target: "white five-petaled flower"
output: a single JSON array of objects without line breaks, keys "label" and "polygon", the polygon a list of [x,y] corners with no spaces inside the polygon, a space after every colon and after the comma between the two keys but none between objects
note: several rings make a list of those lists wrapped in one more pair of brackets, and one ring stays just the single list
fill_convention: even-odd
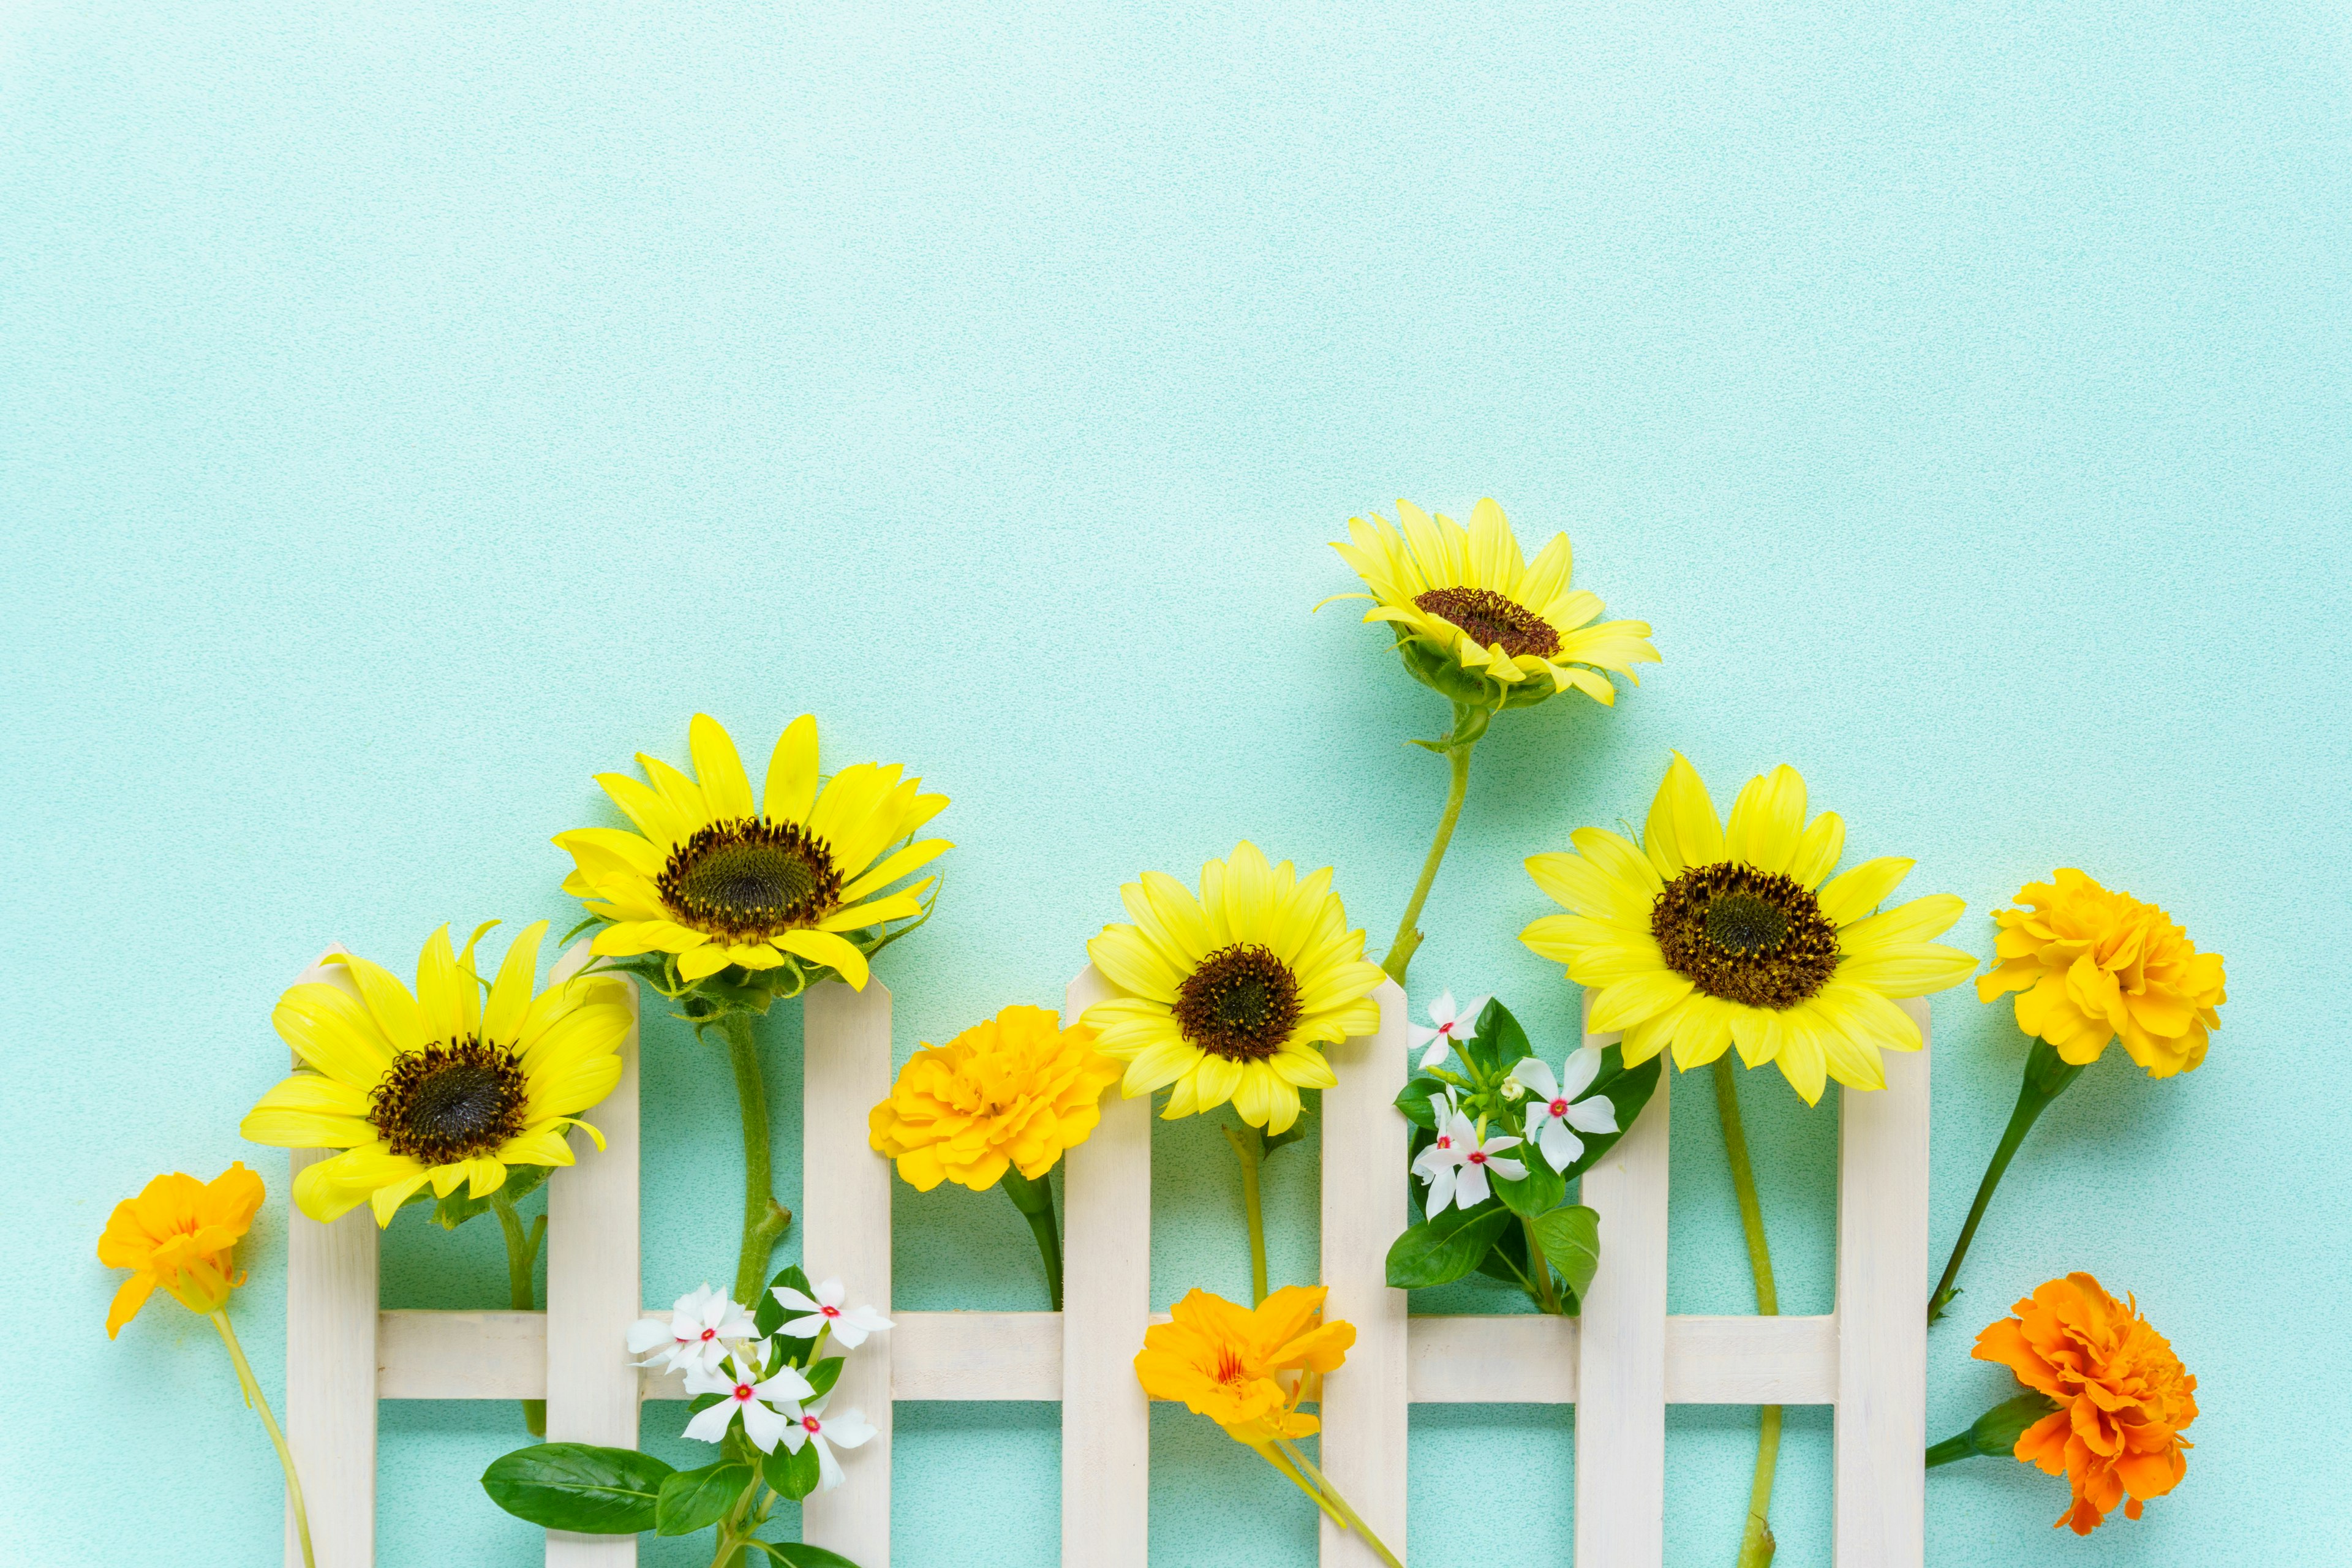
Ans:
[{"label": "white five-petaled flower", "polygon": [[789,1286],[774,1287],[772,1294],[786,1309],[804,1315],[786,1321],[780,1331],[792,1338],[811,1339],[825,1329],[847,1349],[856,1349],[870,1333],[887,1331],[891,1321],[868,1306],[845,1307],[845,1288],[838,1278],[821,1280],[814,1286],[814,1298]]},{"label": "white five-petaled flower", "polygon": [[1475,1142],[1475,1128],[1459,1113],[1452,1089],[1448,1088],[1443,1108],[1433,1098],[1430,1103],[1436,1119],[1435,1139],[1415,1158],[1412,1173],[1432,1185],[1427,1213],[1432,1219],[1451,1202],[1456,1174],[1468,1146]]},{"label": "white five-petaled flower", "polygon": [[650,1318],[638,1321],[628,1330],[627,1349],[634,1354],[653,1353],[638,1365],[666,1364],[667,1370],[717,1375],[728,1351],[737,1342],[753,1338],[757,1332],[751,1317],[723,1292],[706,1285],[677,1300],[671,1319]]},{"label": "white five-petaled flower", "polygon": [[1576,1131],[1597,1135],[1619,1131],[1612,1102],[1603,1094],[1577,1099],[1593,1081],[1601,1066],[1601,1052],[1585,1046],[1570,1053],[1557,1081],[1549,1067],[1536,1057],[1523,1058],[1511,1068],[1510,1078],[1528,1088],[1535,1098],[1528,1104],[1526,1129],[1528,1140],[1539,1148],[1547,1163],[1562,1173],[1582,1154],[1584,1146]]},{"label": "white five-petaled flower", "polygon": [[1444,1062],[1451,1049],[1475,1037],[1475,1022],[1489,998],[1486,996],[1475,997],[1467,1005],[1457,1009],[1451,991],[1444,991],[1428,1008],[1432,1027],[1408,1022],[1410,1044],[1415,1047],[1428,1047],[1419,1063],[1424,1070]]},{"label": "white five-petaled flower", "polygon": [[1519,1137],[1507,1135],[1481,1139],[1477,1126],[1465,1114],[1449,1103],[1447,1113],[1439,1119],[1438,1141],[1427,1150],[1415,1168],[1432,1184],[1426,1214],[1433,1220],[1451,1204],[1467,1211],[1489,1196],[1489,1173],[1514,1180],[1524,1178],[1527,1167],[1519,1161],[1502,1157],[1503,1152],[1519,1145]]},{"label": "white five-petaled flower", "polygon": [[820,1468],[820,1489],[832,1489],[845,1479],[833,1447],[856,1448],[876,1436],[876,1429],[865,1419],[859,1407],[852,1407],[831,1418],[824,1414],[830,1394],[799,1412],[791,1428],[782,1435],[788,1451],[797,1455],[803,1444],[814,1444]]},{"label": "white five-petaled flower", "polygon": [[797,1369],[784,1365],[762,1379],[757,1370],[765,1354],[765,1342],[758,1342],[731,1356],[717,1377],[690,1369],[685,1382],[689,1395],[721,1394],[721,1399],[694,1415],[685,1429],[686,1437],[715,1444],[720,1442],[740,1413],[746,1436],[763,1453],[772,1452],[781,1439],[796,1451],[798,1445],[790,1440],[803,1415],[802,1402],[814,1396],[814,1387]]}]

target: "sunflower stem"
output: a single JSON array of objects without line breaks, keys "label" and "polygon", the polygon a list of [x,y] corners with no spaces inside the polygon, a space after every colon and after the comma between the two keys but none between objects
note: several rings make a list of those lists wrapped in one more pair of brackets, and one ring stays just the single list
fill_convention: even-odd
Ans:
[{"label": "sunflower stem", "polygon": [[247,1404],[257,1413],[280,1460],[305,1568],[315,1568],[313,1550],[299,1479],[291,1452],[244,1353],[224,1307],[208,1314],[228,1351]]},{"label": "sunflower stem", "polygon": [[773,1247],[790,1224],[791,1215],[773,1194],[767,1101],[758,1048],[751,1015],[730,1009],[716,1021],[728,1041],[740,1111],[746,1164],[744,1221],[734,1300],[747,1306],[756,1301],[766,1279]]},{"label": "sunflower stem", "polygon": [[1418,879],[1381,968],[1402,986],[1411,961],[1423,938],[1416,924],[1459,819],[1466,795],[1473,749],[1486,728],[1487,714],[1483,710],[1454,703],[1454,728],[1444,743],[1451,767],[1447,801]]},{"label": "sunflower stem", "polygon": [[1224,1135],[1234,1148],[1241,1167],[1243,1203],[1250,1246],[1254,1306],[1262,1305],[1269,1293],[1260,1184],[1260,1167],[1264,1153],[1264,1140],[1260,1130],[1242,1122],[1223,1126]]},{"label": "sunflower stem", "polygon": [[[545,1231],[545,1216],[539,1216],[526,1231],[510,1196],[503,1186],[489,1196],[503,1230],[509,1275],[510,1306],[517,1311],[535,1311],[534,1270],[539,1246]],[[535,1438],[545,1438],[545,1401],[525,1400],[520,1402],[527,1430]]]},{"label": "sunflower stem", "polygon": [[2081,1074],[2084,1066],[2066,1063],[2048,1042],[2036,1037],[2029,1055],[2019,1096],[2012,1115],[1985,1173],[1973,1203],[1928,1306],[1928,1322],[1937,1321],[1958,1293],[1956,1278],[1993,1194],[2026,1135],[2042,1112]]},{"label": "sunflower stem", "polygon": [[[1777,1290],[1761,1209],[1738,1102],[1736,1077],[1728,1053],[1715,1058],[1714,1079],[1721,1128],[1751,1262],[1759,1315],[1778,1316]],[[1738,1560],[1738,1568],[1763,1568],[1771,1562],[1777,1546],[1768,1521],[1782,1427],[1782,1407],[1776,1405],[1760,1406],[1759,1447],[1747,1517]]]},{"label": "sunflower stem", "polygon": [[1015,1208],[1024,1216],[1035,1238],[1047,1279],[1052,1310],[1058,1312],[1064,1309],[1064,1265],[1053,1200],[1050,1172],[1034,1180],[1025,1176],[1016,1165],[1008,1164],[1001,1184]]}]

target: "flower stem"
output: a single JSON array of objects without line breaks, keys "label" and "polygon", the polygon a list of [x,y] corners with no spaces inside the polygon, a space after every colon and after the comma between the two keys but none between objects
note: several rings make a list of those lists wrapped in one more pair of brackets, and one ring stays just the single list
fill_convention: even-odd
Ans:
[{"label": "flower stem", "polygon": [[1061,1247],[1053,1204],[1050,1172],[1032,1181],[1014,1165],[1008,1164],[1001,1184],[1014,1206],[1026,1219],[1036,1240],[1047,1279],[1052,1310],[1058,1312],[1064,1309],[1064,1271]]},{"label": "flower stem", "polygon": [[1402,1568],[1402,1564],[1375,1532],[1362,1520],[1322,1472],[1293,1444],[1278,1440],[1278,1447],[1297,1468],[1311,1483],[1319,1503],[1343,1529],[1353,1529],[1390,1568]]},{"label": "flower stem", "polygon": [[[1777,1291],[1761,1210],[1738,1102],[1736,1077],[1728,1052],[1715,1058],[1714,1079],[1722,1131],[1750,1258],[1759,1315],[1778,1315]],[[1777,1546],[1768,1521],[1782,1426],[1782,1408],[1777,1405],[1759,1407],[1759,1440],[1748,1508],[1738,1560],[1738,1568],[1763,1568],[1771,1562]]]},{"label": "flower stem", "polygon": [[[491,1204],[499,1219],[504,1236],[509,1275],[511,1308],[520,1312],[535,1310],[534,1268],[537,1253],[547,1226],[544,1215],[537,1217],[527,1231],[504,1187],[491,1194]],[[546,1405],[544,1400],[525,1400],[520,1403],[528,1432],[535,1438],[544,1438]]]},{"label": "flower stem", "polygon": [[1543,1312],[1562,1315],[1562,1307],[1553,1281],[1551,1268],[1535,1233],[1531,1217],[1520,1215],[1529,1254],[1530,1265],[1534,1277],[1532,1292]]},{"label": "flower stem", "polygon": [[293,1457],[245,1355],[224,1308],[207,1314],[223,1340],[231,1358],[247,1405],[257,1412],[282,1465],[305,1567],[316,1568],[304,1500]]},{"label": "flower stem", "polygon": [[1473,749],[1486,730],[1488,715],[1485,710],[1454,704],[1454,728],[1444,744],[1449,759],[1451,773],[1447,802],[1418,879],[1381,968],[1402,986],[1409,965],[1423,937],[1416,924],[1459,818],[1465,799]]},{"label": "flower stem", "polygon": [[1269,1293],[1260,1184],[1260,1167],[1264,1153],[1264,1138],[1260,1129],[1237,1121],[1222,1129],[1240,1162],[1243,1202],[1250,1245],[1254,1306],[1262,1305]]},{"label": "flower stem", "polygon": [[746,1162],[744,1222],[733,1299],[746,1305],[755,1302],[764,1285],[773,1247],[790,1224],[791,1215],[773,1195],[767,1102],[758,1049],[750,1014],[730,1011],[721,1015],[717,1023],[728,1040],[740,1105]]},{"label": "flower stem", "polygon": [[2084,1066],[2066,1063],[2048,1042],[2036,1038],[2028,1057],[2020,1093],[2010,1121],[1989,1164],[1961,1232],[1928,1305],[1928,1322],[1936,1322],[1959,1291],[1954,1282],[1994,1192],[2024,1138],[2043,1110],[2078,1077]]}]

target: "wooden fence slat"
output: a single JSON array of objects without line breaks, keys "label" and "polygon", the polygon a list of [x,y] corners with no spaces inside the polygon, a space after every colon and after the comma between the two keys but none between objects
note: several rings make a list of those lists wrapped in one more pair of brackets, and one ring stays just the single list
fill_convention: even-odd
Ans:
[{"label": "wooden fence slat", "polygon": [[[862,992],[833,980],[812,987],[805,994],[803,1212],[803,1264],[814,1281],[837,1276],[845,1282],[851,1301],[891,1314],[891,1163],[874,1154],[868,1142],[867,1109],[888,1097],[893,1080],[890,992],[871,977]],[[814,1492],[803,1504],[803,1540],[845,1555],[865,1568],[889,1568],[892,1426],[892,1333],[873,1335],[849,1355],[827,1411],[860,1409],[877,1434],[861,1449],[843,1455],[844,1483],[831,1491]]]},{"label": "wooden fence slat", "polygon": [[[1581,1202],[1599,1213],[1602,1263],[1582,1305],[1575,1446],[1574,1557],[1585,1568],[1654,1568],[1663,1562],[1669,1101],[1671,1065],[1662,1071],[1653,1097],[1626,1134],[1581,1178]],[[1619,1036],[1585,1033],[1584,1044],[1598,1047],[1618,1041]]]},{"label": "wooden fence slat", "polygon": [[1926,1312],[1930,1261],[1928,1250],[1929,1019],[1925,999],[1902,1003],[1921,1031],[1921,1051],[1885,1054],[1886,1089],[1868,1092],[1842,1091],[1837,1250],[1839,1344],[1838,1405],[1834,1423],[1834,1561],[1839,1568],[1918,1568],[1924,1559]]},{"label": "wooden fence slat", "polygon": [[[377,1296],[379,1229],[370,1205],[362,1204],[331,1225],[320,1225],[291,1207],[291,1176],[339,1150],[292,1150],[289,1157],[285,1429],[303,1489],[318,1568],[373,1568],[376,1441]],[[302,972],[296,984],[324,983],[358,995],[343,967],[320,963]],[[288,1568],[301,1568],[304,1560],[289,1500],[284,1554]]]},{"label": "wooden fence slat", "polygon": [[[613,1092],[585,1114],[605,1137],[602,1152],[583,1131],[571,1134],[577,1164],[553,1172],[547,1184],[546,1413],[548,1439],[634,1448],[638,1442],[639,1382],[625,1352],[626,1332],[637,1315],[640,1291],[638,986],[625,976],[633,1023],[619,1047],[624,1071]],[[549,1531],[546,1550],[548,1568],[635,1568],[637,1538]],[[559,960],[551,973],[550,986],[562,984],[589,962],[591,944],[584,938]]]},{"label": "wooden fence slat", "polygon": [[[1097,1130],[1065,1156],[1065,1257],[1074,1262],[1066,1271],[1062,1342],[1062,1562],[1073,1568],[1139,1568],[1148,1560],[1150,1405],[1132,1367],[1150,1316],[1150,1097],[1124,1099],[1115,1084],[1106,1096]],[[1064,1022],[1076,1022],[1087,1007],[1113,993],[1090,966],[1068,984]]]},{"label": "wooden fence slat", "polygon": [[[1392,979],[1375,990],[1381,1022],[1377,1034],[1349,1038],[1328,1051],[1338,1082],[1322,1093],[1321,1165],[1321,1279],[1328,1290],[1326,1316],[1353,1323],[1357,1336],[1344,1365],[1325,1378],[1321,1397],[1320,1466],[1339,1491],[1400,1559],[1405,1553],[1408,1412],[1407,1295],[1386,1285],[1385,1260],[1389,1247],[1409,1222],[1406,1175],[1410,1126],[1392,1103],[1407,1079],[1406,1000]],[[1319,1523],[1322,1568],[1370,1568],[1380,1560],[1355,1531],[1341,1531],[1326,1515]]]}]

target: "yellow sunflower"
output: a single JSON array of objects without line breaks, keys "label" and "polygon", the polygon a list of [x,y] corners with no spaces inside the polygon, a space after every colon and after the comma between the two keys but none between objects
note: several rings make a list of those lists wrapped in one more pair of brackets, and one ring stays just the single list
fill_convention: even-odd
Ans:
[{"label": "yellow sunflower", "polygon": [[1971,955],[1929,941],[1950,928],[1964,908],[1958,897],[1938,893],[1878,910],[1915,861],[1876,858],[1825,881],[1843,852],[1843,822],[1827,811],[1807,821],[1805,783],[1785,764],[1743,786],[1727,826],[1719,820],[1696,770],[1676,752],[1647,819],[1641,849],[1616,834],[1586,827],[1571,835],[1578,852],[1540,855],[1526,862],[1539,888],[1572,912],[1536,920],[1521,935],[1531,950],[1566,964],[1569,978],[1594,991],[1590,1028],[1623,1031],[1623,1060],[1638,1065],[1671,1044],[1679,1068],[1708,1064],[1735,1044],[1747,1066],[1775,1061],[1807,1104],[1817,1102],[1828,1076],[1856,1089],[1885,1087],[1881,1051],[1919,1049],[1919,1031],[1893,1000],[1942,991],[1969,975]]},{"label": "yellow sunflower", "polygon": [[506,1184],[509,1165],[566,1166],[574,1163],[565,1131],[577,1123],[602,1145],[602,1135],[576,1117],[608,1095],[623,1070],[616,1050],[631,1025],[625,981],[587,973],[533,994],[537,953],[548,922],[527,926],[509,948],[485,1003],[471,959],[482,928],[455,954],[444,925],[423,946],[414,995],[394,974],[363,958],[338,952],[327,961],[343,970],[342,983],[307,982],[288,989],[273,1013],[273,1026],[306,1066],[268,1091],[240,1125],[243,1137],[269,1146],[345,1150],[303,1169],[293,1185],[297,1206],[320,1222],[331,1222],[366,1200],[382,1226],[427,1183],[440,1198],[465,1185],[469,1197],[484,1198]]},{"label": "yellow sunflower", "polygon": [[695,716],[689,736],[694,778],[642,752],[637,759],[652,784],[611,773],[596,778],[636,829],[583,828],[554,838],[576,862],[562,886],[610,923],[593,939],[597,954],[619,957],[657,952],[675,956],[678,978],[692,983],[733,965],[752,973],[789,966],[801,986],[828,969],[861,990],[868,975],[867,955],[884,941],[874,928],[919,915],[930,879],[894,892],[884,890],[951,847],[944,839],[912,841],[911,835],[949,803],[943,795],[924,795],[898,764],[856,763],[820,785],[817,727],[811,715],[793,720],[775,745],[758,802],[728,731],[708,715]]},{"label": "yellow sunflower", "polygon": [[1501,507],[1489,498],[1477,502],[1467,530],[1441,514],[1433,519],[1404,500],[1397,502],[1402,531],[1377,516],[1349,519],[1351,542],[1333,545],[1371,592],[1334,596],[1373,600],[1364,620],[1391,622],[1409,670],[1441,693],[1472,707],[1524,706],[1574,687],[1604,705],[1613,705],[1614,689],[1602,671],[1616,671],[1637,682],[1633,664],[1659,661],[1646,622],[1622,621],[1592,624],[1604,606],[1598,595],[1570,587],[1573,552],[1566,533],[1557,534],[1531,563],[1525,562]]},{"label": "yellow sunflower", "polygon": [[1106,1055],[1127,1063],[1122,1091],[1129,1098],[1171,1087],[1165,1120],[1207,1111],[1231,1100],[1245,1123],[1279,1134],[1297,1121],[1300,1088],[1328,1088],[1337,1081],[1318,1046],[1376,1031],[1380,1010],[1369,994],[1385,978],[1381,968],[1363,960],[1364,932],[1349,929],[1328,867],[1300,880],[1288,860],[1271,866],[1255,845],[1244,841],[1228,859],[1203,865],[1199,899],[1170,875],[1150,871],[1119,891],[1136,923],[1108,925],[1087,948],[1095,969],[1127,994],[1094,1005],[1083,1016]]}]

